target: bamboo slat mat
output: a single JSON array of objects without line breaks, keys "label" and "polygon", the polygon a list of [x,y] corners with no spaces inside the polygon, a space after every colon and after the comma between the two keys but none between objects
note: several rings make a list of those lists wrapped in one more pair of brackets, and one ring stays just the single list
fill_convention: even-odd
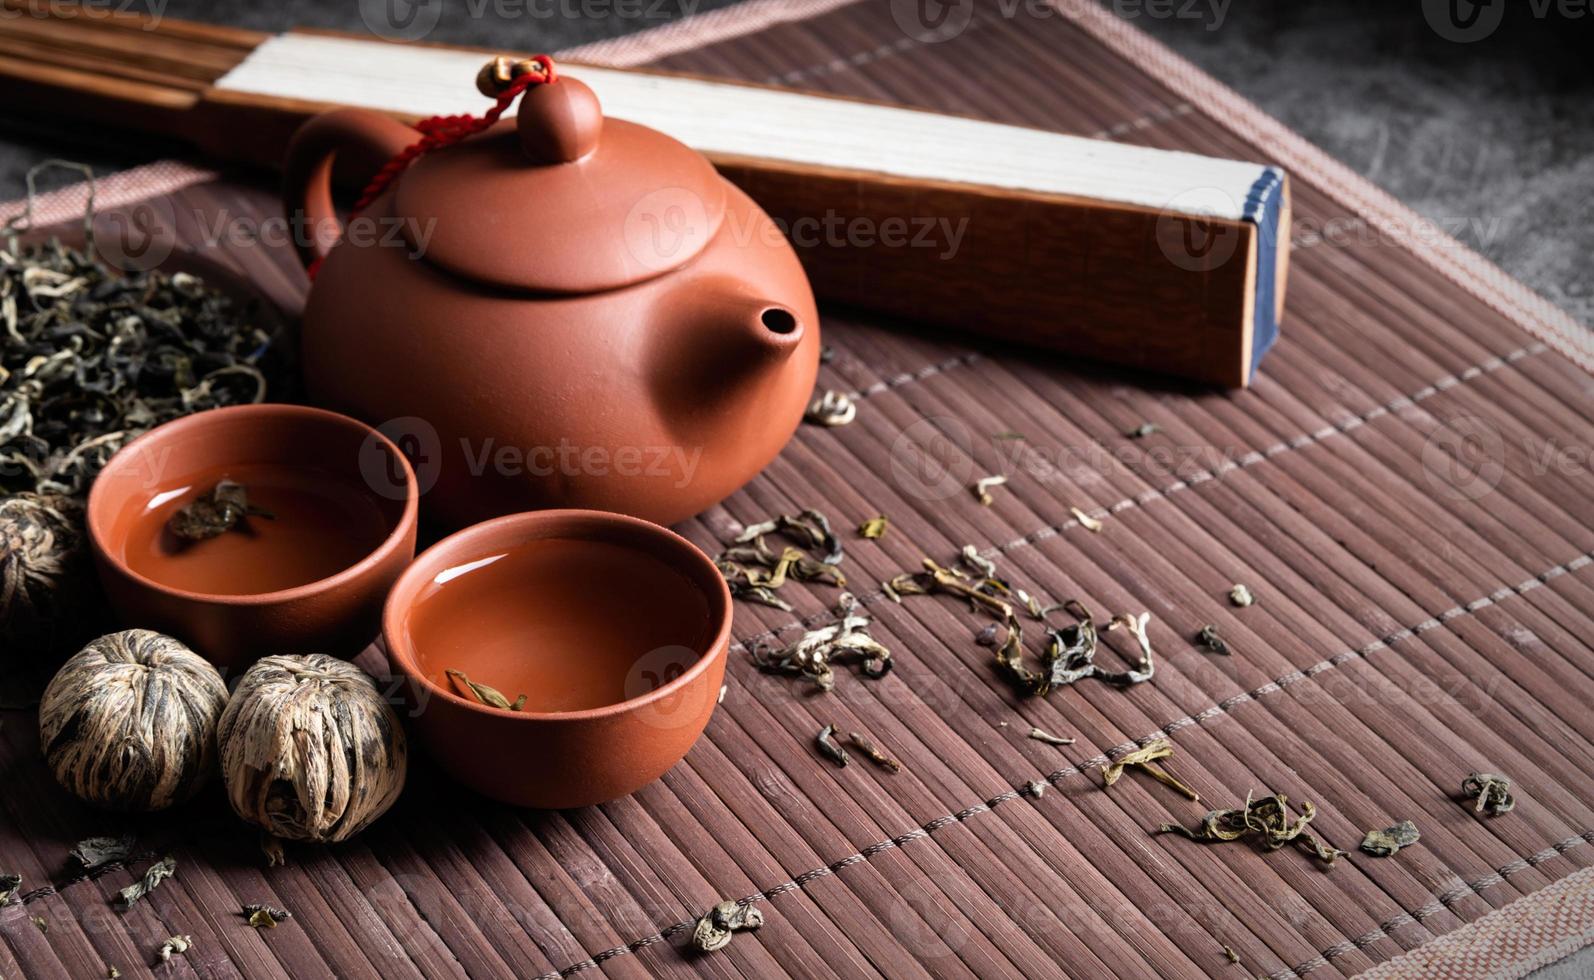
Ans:
[{"label": "bamboo slat mat", "polygon": [[[177,855],[180,875],[124,916],[109,909],[129,870],[74,881],[63,869],[72,841],[123,826],[58,792],[41,764],[32,712],[6,711],[0,733],[0,868],[26,874],[28,898],[0,911],[0,976],[81,977],[143,974],[166,935],[191,934],[197,945],[160,975],[316,977],[679,976],[1265,976],[1424,975],[1439,959],[1402,956],[1450,933],[1495,957],[1462,962],[1515,975],[1567,941],[1520,912],[1541,888],[1564,908],[1584,908],[1594,859],[1594,519],[1588,452],[1594,397],[1586,332],[1470,253],[1424,236],[1404,210],[1131,29],[1076,3],[1054,16],[1005,18],[993,2],[943,44],[905,42],[887,3],[759,3],[586,52],[587,57],[784,83],[1140,143],[1281,163],[1293,172],[1298,240],[1283,338],[1247,392],[1206,392],[828,310],[822,386],[852,392],[861,410],[849,427],[804,430],[746,490],[679,529],[710,552],[745,523],[812,505],[846,529],[882,512],[893,526],[878,543],[850,539],[844,568],[898,665],[880,682],[845,676],[823,697],[753,669],[744,647],[825,620],[835,590],[788,586],[796,614],[739,604],[728,695],[688,760],[630,799],[562,814],[518,811],[472,797],[424,763],[395,811],[344,847],[292,850],[288,867],[262,869],[255,842],[214,798],[139,824],[148,846]],[[1149,610],[1157,677],[1127,690],[1085,681],[1042,700],[1016,698],[972,639],[981,622],[947,597],[884,601],[876,583],[930,556],[945,564],[968,542],[997,560],[1018,587],[1106,612]],[[1250,789],[1318,803],[1322,835],[1352,853],[1326,872],[1299,851],[1201,845],[1151,831],[1242,800]],[[167,167],[147,172],[145,208],[195,248],[221,212],[245,223],[277,214],[272,194],[245,181]],[[306,284],[287,249],[232,243],[203,250],[291,308]],[[719,899],[760,900],[769,924],[710,957],[682,951],[691,920]],[[1179,748],[1169,767],[1204,796],[1200,805],[1133,775],[1104,791],[1099,767],[1159,733]],[[874,735],[906,764],[897,776],[858,763],[838,770],[813,753],[813,733],[830,722]],[[1513,814],[1485,821],[1454,797],[1471,770],[1510,773],[1519,799]],[[1364,831],[1409,818],[1421,825],[1422,843],[1387,860],[1353,852]],[[262,900],[291,908],[294,921],[267,933],[245,926],[236,908]],[[1203,624],[1215,623],[1234,651],[1217,657],[1190,642]],[[1012,476],[986,509],[967,484],[997,471]],[[1031,724],[1079,741],[1059,748],[1025,738]],[[1235,581],[1254,589],[1257,605],[1235,610],[1225,597]],[[1075,506],[1106,522],[1099,535],[1080,525]],[[1162,428],[1142,440],[1123,435],[1146,420]]]}]

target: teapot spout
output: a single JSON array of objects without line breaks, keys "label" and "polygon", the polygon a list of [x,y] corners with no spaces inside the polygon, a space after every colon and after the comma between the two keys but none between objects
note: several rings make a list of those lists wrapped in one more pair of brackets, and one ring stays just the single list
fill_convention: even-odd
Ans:
[{"label": "teapot spout", "polygon": [[699,313],[708,328],[720,335],[730,354],[739,346],[743,358],[756,363],[778,362],[786,359],[800,346],[806,327],[795,311],[782,304],[734,293],[717,295],[704,304]]},{"label": "teapot spout", "polygon": [[648,339],[650,372],[655,403],[665,423],[682,436],[710,419],[746,415],[749,404],[768,397],[772,387],[784,385],[793,356],[804,346],[807,333],[816,328],[793,306],[761,296],[740,282],[712,281],[698,282],[675,292]]}]

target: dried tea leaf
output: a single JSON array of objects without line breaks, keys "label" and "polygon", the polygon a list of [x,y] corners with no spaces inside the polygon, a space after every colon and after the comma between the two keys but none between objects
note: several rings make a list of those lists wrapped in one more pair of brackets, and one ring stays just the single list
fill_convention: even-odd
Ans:
[{"label": "dried tea leaf", "polygon": [[717,696],[716,703],[723,703],[728,689],[728,684],[722,684]]},{"label": "dried tea leaf", "polygon": [[461,696],[474,699],[481,704],[505,710],[512,710],[511,704],[503,694],[487,685],[471,681],[462,671],[448,668],[445,672]]},{"label": "dried tea leaf", "polygon": [[[923,560],[924,571],[900,574],[883,585],[887,594],[898,602],[904,596],[948,593],[966,600],[973,611],[987,613],[1005,629],[1005,633],[988,634],[995,647],[996,668],[1024,694],[1044,696],[1052,690],[1091,676],[1120,686],[1141,683],[1154,676],[1154,659],[1145,626],[1150,614],[1117,616],[1106,629],[1125,627],[1134,635],[1143,652],[1139,661],[1126,671],[1111,671],[1094,664],[1099,639],[1090,614],[1077,600],[1044,607],[1026,593],[1016,592],[999,576],[994,562],[968,544],[959,555],[963,568],[946,568],[927,558]],[[1018,610],[1007,600],[1009,596],[1019,597],[1025,611],[1042,623],[1048,635],[1039,670],[1031,669],[1024,661],[1023,629]],[[1046,616],[1059,609],[1075,617],[1076,623],[1057,630],[1046,623]]]},{"label": "dried tea leaf", "polygon": [[1255,601],[1253,594],[1245,584],[1235,583],[1229,593],[1229,598],[1232,604],[1237,607],[1247,607],[1252,605]]},{"label": "dried tea leaf", "polygon": [[168,856],[147,868],[141,879],[121,889],[118,896],[121,909],[125,911],[146,896],[168,878],[176,873],[176,863],[174,857]]},{"label": "dried tea leaf", "polygon": [[1174,751],[1172,743],[1166,739],[1156,739],[1137,749],[1124,754],[1102,769],[1105,786],[1112,786],[1120,779],[1126,768],[1133,767],[1142,771],[1194,801],[1199,801],[1199,794],[1189,786],[1159,767],[1152,764],[1155,760],[1171,757]]},{"label": "dried tea leaf", "polygon": [[526,694],[522,693],[517,696],[516,700],[509,705],[509,710],[518,712],[523,711],[528,698]]},{"label": "dried tea leaf", "polygon": [[1227,643],[1219,634],[1215,626],[1208,623],[1199,631],[1195,639],[1197,644],[1215,654],[1228,655],[1232,652]]},{"label": "dried tea leaf", "polygon": [[828,724],[816,735],[816,743],[822,755],[832,760],[840,767],[848,766],[849,756],[845,749],[833,739],[838,728],[833,724]]},{"label": "dried tea leaf", "polygon": [[1416,825],[1408,819],[1400,823],[1383,830],[1374,830],[1367,832],[1360,846],[1362,850],[1375,856],[1383,857],[1392,856],[1402,848],[1417,843],[1421,836]]},{"label": "dried tea leaf", "polygon": [[[731,545],[721,552],[715,563],[735,597],[789,611],[793,608],[774,593],[789,580],[814,581],[845,588],[846,578],[837,567],[845,556],[842,541],[832,530],[828,518],[817,510],[807,509],[796,515],[780,515],[772,519],[747,526]],[[771,534],[780,534],[797,543],[799,548],[786,547],[776,553],[764,539]]]},{"label": "dried tea leaf", "polygon": [[1248,796],[1243,807],[1225,810],[1211,810],[1195,828],[1174,824],[1163,824],[1157,833],[1176,833],[1197,841],[1208,843],[1232,842],[1246,838],[1256,838],[1267,851],[1277,850],[1295,842],[1329,867],[1345,853],[1326,844],[1307,828],[1316,815],[1316,807],[1310,802],[1302,802],[1300,815],[1292,818],[1285,795],[1276,794],[1258,799]]},{"label": "dried tea leaf", "polygon": [[85,872],[113,863],[126,862],[133,857],[136,846],[136,836],[130,832],[119,837],[101,836],[92,837],[79,841],[69,853],[69,857]]},{"label": "dried tea leaf", "polygon": [[857,412],[857,405],[849,395],[835,390],[826,390],[812,401],[807,410],[804,417],[807,422],[828,427],[836,427],[846,425],[855,419]]},{"label": "dried tea leaf", "polygon": [[880,539],[888,529],[889,525],[887,518],[882,515],[870,519],[862,523],[859,528],[859,534],[864,538],[872,540]]},{"label": "dried tea leaf", "polygon": [[118,980],[121,975],[120,971],[115,965],[108,965],[106,971],[107,980]]},{"label": "dried tea leaf", "polygon": [[836,355],[834,348],[829,345],[821,345],[820,358],[820,363],[828,363],[832,361]]},{"label": "dried tea leaf", "polygon": [[1225,956],[1228,961],[1233,964],[1239,964],[1241,961],[1239,956],[1233,948],[1225,944],[1222,948]]},{"label": "dried tea leaf", "polygon": [[267,519],[275,519],[271,512],[249,504],[246,486],[234,481],[224,479],[176,512],[167,523],[168,530],[178,538],[190,541],[199,541],[213,538],[240,527],[245,518],[255,516]]},{"label": "dried tea leaf", "polygon": [[903,767],[899,761],[885,752],[864,736],[856,732],[849,732],[848,741],[866,757],[879,766],[894,774],[900,772]]},{"label": "dried tea leaf", "polygon": [[1070,509],[1074,517],[1081,526],[1094,533],[1100,533],[1104,527],[1103,521],[1093,517],[1077,507],[1071,507]]},{"label": "dried tea leaf", "polygon": [[1028,737],[1054,746],[1061,746],[1074,744],[1076,740],[1072,738],[1066,738],[1053,735],[1037,727],[1031,727]]},{"label": "dried tea leaf", "polygon": [[262,831],[259,838],[261,851],[265,858],[267,867],[276,867],[285,865],[287,861],[283,840],[266,831]]},{"label": "dried tea leaf", "polygon": [[813,681],[822,692],[834,689],[835,678],[833,666],[838,663],[857,662],[861,674],[872,679],[878,679],[890,671],[893,662],[890,650],[867,634],[872,620],[860,610],[856,599],[849,593],[843,593],[838,601],[835,620],[824,626],[808,631],[788,646],[778,649],[758,642],[748,649],[755,666],[765,672],[799,675]]},{"label": "dried tea leaf", "polygon": [[1126,436],[1137,439],[1144,438],[1156,432],[1161,431],[1161,427],[1154,423],[1150,422],[1144,422],[1132,429],[1127,431]]},{"label": "dried tea leaf", "polygon": [[169,962],[172,956],[184,954],[192,948],[193,942],[190,935],[175,935],[165,940],[156,953],[161,963]]},{"label": "dried tea leaf", "polygon": [[1514,798],[1510,791],[1511,781],[1508,777],[1496,774],[1474,772],[1463,781],[1462,790],[1464,798],[1477,800],[1475,812],[1496,816],[1510,812],[1515,806]]},{"label": "dried tea leaf", "polygon": [[49,924],[47,919],[41,915],[31,916],[31,920],[37,929],[42,933],[49,933]]},{"label": "dried tea leaf", "polygon": [[23,875],[15,873],[0,873],[0,909],[12,903],[23,882]]},{"label": "dried tea leaf", "polygon": [[251,903],[243,906],[240,914],[246,918],[249,925],[258,929],[263,928],[274,928],[279,924],[292,918],[292,912],[267,904],[259,904]]},{"label": "dried tea leaf", "polygon": [[691,942],[693,948],[704,953],[717,951],[728,945],[736,932],[758,930],[764,923],[762,912],[755,907],[732,901],[724,901],[717,904],[696,923]]},{"label": "dried tea leaf", "polygon": [[992,506],[994,499],[989,491],[993,488],[1007,484],[1007,477],[1000,475],[991,475],[977,480],[972,488],[975,497],[982,506]]},{"label": "dried tea leaf", "polygon": [[1036,799],[1041,799],[1050,785],[1045,780],[1037,779],[1028,782],[1025,786],[1025,792],[1032,797]]}]

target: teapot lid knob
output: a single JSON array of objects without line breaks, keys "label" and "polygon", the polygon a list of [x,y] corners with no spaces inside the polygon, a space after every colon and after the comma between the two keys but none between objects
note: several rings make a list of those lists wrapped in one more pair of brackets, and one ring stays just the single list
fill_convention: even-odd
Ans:
[{"label": "teapot lid knob", "polygon": [[521,146],[529,159],[538,164],[559,164],[581,159],[596,148],[603,125],[603,113],[597,97],[587,85],[573,78],[561,77],[555,83],[533,86],[522,95],[518,110],[518,130]]}]

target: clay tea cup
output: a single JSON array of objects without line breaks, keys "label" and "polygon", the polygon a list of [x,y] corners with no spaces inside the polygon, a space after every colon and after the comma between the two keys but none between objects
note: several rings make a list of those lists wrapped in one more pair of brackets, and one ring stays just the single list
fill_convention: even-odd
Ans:
[{"label": "clay tea cup", "polygon": [[377,638],[385,595],[415,554],[419,492],[412,468],[398,448],[382,434],[355,419],[319,409],[285,404],[258,404],[209,410],[168,422],[133,440],[112,457],[93,483],[88,499],[87,527],[101,582],[123,623],[173,634],[220,667],[241,669],[265,654],[325,653],[353,657]]},{"label": "clay tea cup", "polygon": [[404,573],[390,593],[384,614],[384,638],[394,673],[406,679],[414,732],[448,774],[486,796],[519,806],[566,809],[623,797],[656,779],[683,758],[710,720],[721,690],[730,638],[731,599],[724,579],[709,557],[677,534],[642,519],[588,510],[550,510],[510,515],[472,526],[427,549]]}]

